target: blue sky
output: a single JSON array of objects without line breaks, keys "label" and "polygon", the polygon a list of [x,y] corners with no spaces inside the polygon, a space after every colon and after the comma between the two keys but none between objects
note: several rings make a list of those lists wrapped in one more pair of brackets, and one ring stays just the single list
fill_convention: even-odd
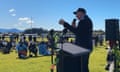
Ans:
[{"label": "blue sky", "polygon": [[31,16],[33,20],[32,21],[33,25],[32,26],[35,27],[39,28],[41,27],[46,29],[50,29],[61,30],[64,28],[58,24],[59,19],[62,18],[66,20],[67,22],[71,23],[72,19],[76,17],[73,15],[73,11],[80,7],[85,8],[87,10],[87,14],[90,16],[93,21],[94,25],[94,29],[102,29],[104,30],[105,21],[103,20],[110,18],[120,18],[120,0],[0,0],[0,28],[5,28],[9,29],[12,28],[16,28],[24,30],[24,29],[32,27],[30,26],[31,19],[30,21]]}]

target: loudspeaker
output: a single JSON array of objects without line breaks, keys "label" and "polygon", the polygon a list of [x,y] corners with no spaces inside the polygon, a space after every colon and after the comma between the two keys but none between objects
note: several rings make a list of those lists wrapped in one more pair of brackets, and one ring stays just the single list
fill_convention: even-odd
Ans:
[{"label": "loudspeaker", "polygon": [[105,37],[106,35],[106,40],[110,40],[114,41],[119,40],[119,19],[106,19],[105,22],[105,35],[106,33]]}]

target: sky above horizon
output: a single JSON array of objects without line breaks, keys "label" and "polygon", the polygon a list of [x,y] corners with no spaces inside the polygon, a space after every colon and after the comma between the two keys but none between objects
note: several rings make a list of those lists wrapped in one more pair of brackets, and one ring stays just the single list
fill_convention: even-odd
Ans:
[{"label": "sky above horizon", "polygon": [[[92,19],[94,26],[94,30],[96,30],[100,29],[104,30],[105,23],[105,19],[118,18],[116,19],[120,18],[120,0],[0,0],[0,28],[10,29],[11,28],[15,28],[23,30],[29,28],[31,28],[31,24],[32,22],[32,27],[48,29],[48,30],[53,29],[57,30],[61,30],[64,28],[58,24],[59,19],[63,18],[66,21],[70,23],[71,23],[72,19],[76,17],[73,15],[73,11],[77,10],[76,9],[81,7],[86,9],[87,11],[88,16]],[[31,19],[32,16],[32,21]]]}]

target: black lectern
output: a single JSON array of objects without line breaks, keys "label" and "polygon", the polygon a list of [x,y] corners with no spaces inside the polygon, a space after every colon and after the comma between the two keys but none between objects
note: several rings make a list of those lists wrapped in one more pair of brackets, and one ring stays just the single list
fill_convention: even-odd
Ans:
[{"label": "black lectern", "polygon": [[57,55],[58,60],[57,67],[57,72],[83,72],[82,69],[81,64],[82,60],[81,62],[81,56],[83,56],[89,53],[90,51],[89,50],[82,47],[80,47],[76,45],[69,43],[62,43],[64,44],[59,44],[58,47],[59,48],[61,49]]}]

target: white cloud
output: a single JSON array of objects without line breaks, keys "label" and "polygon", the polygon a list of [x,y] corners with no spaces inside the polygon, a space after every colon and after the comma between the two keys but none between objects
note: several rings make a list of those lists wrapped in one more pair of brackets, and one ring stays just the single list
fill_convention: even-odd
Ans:
[{"label": "white cloud", "polygon": [[27,17],[22,17],[18,18],[18,19],[20,23],[24,23],[29,24],[34,23],[33,19],[32,21],[31,18]]},{"label": "white cloud", "polygon": [[16,14],[14,13],[12,14],[10,15],[12,16],[16,16]]},{"label": "white cloud", "polygon": [[10,13],[17,11],[13,8],[9,10],[9,14]]},{"label": "white cloud", "polygon": [[26,17],[22,17],[17,20],[22,21],[27,21],[31,19],[27,17]]},{"label": "white cloud", "polygon": [[9,12],[11,16],[16,16],[16,10],[14,8],[10,8],[12,9],[9,9]]}]

